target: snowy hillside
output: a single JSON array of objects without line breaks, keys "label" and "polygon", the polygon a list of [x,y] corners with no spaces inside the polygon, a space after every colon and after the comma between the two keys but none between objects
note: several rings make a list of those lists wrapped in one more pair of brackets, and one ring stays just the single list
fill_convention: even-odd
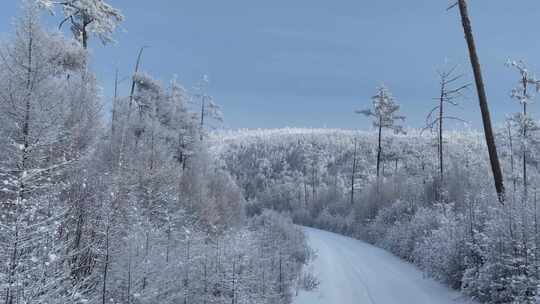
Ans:
[{"label": "snowy hillside", "polygon": [[[263,209],[272,209],[290,214],[296,223],[327,230],[365,240],[419,266],[427,275],[455,289],[459,289],[483,302],[507,303],[513,299],[531,299],[536,281],[534,277],[536,266],[530,262],[536,258],[538,238],[534,237],[537,225],[536,201],[523,185],[523,147],[516,138],[516,128],[497,129],[497,144],[508,189],[508,203],[502,206],[498,201],[491,176],[490,164],[483,134],[471,131],[453,131],[443,133],[442,154],[437,136],[433,133],[408,130],[407,135],[384,132],[379,146],[377,132],[357,132],[346,130],[305,129],[245,130],[213,134],[213,152],[219,160],[219,165],[231,174],[247,199],[246,211],[251,215],[259,214]],[[526,163],[528,184],[533,185],[539,176],[534,155],[538,155],[539,147],[536,143],[525,146],[529,156]]]}]

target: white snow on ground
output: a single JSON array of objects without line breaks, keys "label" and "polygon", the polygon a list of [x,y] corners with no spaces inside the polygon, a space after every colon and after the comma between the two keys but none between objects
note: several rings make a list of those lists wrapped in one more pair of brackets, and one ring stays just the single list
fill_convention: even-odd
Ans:
[{"label": "white snow on ground", "polygon": [[357,240],[332,233],[310,228],[305,228],[309,243],[316,251],[318,256],[311,266],[320,281],[319,289],[314,292],[301,292],[292,303],[297,304],[409,304],[453,304],[474,303],[458,292],[452,290],[424,276],[421,271],[412,265],[381,249]]}]

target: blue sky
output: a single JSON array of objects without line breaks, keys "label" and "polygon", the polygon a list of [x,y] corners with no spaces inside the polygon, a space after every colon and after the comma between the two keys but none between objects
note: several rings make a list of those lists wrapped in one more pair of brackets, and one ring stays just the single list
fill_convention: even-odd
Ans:
[{"label": "blue sky", "polygon": [[[151,1],[109,0],[112,5],[122,10],[127,19],[115,36],[117,44],[103,47],[94,39],[92,45],[92,65],[103,87],[105,98],[110,97],[115,67],[119,67],[121,75],[126,76],[132,71],[138,47],[149,44],[143,60],[143,69],[156,76],[165,83],[175,74],[187,88],[192,87],[202,74],[208,74],[211,82],[210,91],[225,113],[225,128],[283,127],[288,126],[350,128],[369,128],[367,120],[353,113],[355,109],[368,107],[376,86],[383,83],[390,87],[408,118],[407,125],[421,127],[439,88],[435,70],[446,60],[461,65],[464,72],[471,74],[457,10],[446,11],[448,0],[416,0],[404,1],[388,0],[366,1],[281,0],[267,1],[233,0],[226,1],[194,0],[159,0]],[[540,75],[540,34],[537,29],[540,21],[540,6],[536,0],[490,1],[470,0],[470,9],[494,119],[500,123],[507,113],[518,110],[509,98],[509,92],[516,82],[517,74],[503,65],[508,58],[525,59],[531,69]],[[0,31],[3,38],[10,32],[20,1],[4,0],[0,12]],[[468,100],[453,113],[471,121],[474,128],[481,127],[475,91],[471,91]],[[52,28],[56,18],[46,18],[48,25]],[[533,105],[533,112],[540,105]]]}]

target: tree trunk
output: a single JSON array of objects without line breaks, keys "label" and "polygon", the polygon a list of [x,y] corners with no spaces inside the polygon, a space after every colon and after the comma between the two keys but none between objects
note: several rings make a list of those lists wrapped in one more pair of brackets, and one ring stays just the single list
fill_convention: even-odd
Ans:
[{"label": "tree trunk", "polygon": [[205,96],[202,97],[201,106],[201,110],[200,127],[200,138],[201,142],[203,140],[204,126],[205,108]]},{"label": "tree trunk", "polygon": [[232,295],[231,304],[235,304],[236,289],[236,280],[235,276],[236,268],[236,259],[237,258],[233,257],[232,272]]},{"label": "tree trunk", "polygon": [[445,82],[443,81],[442,83],[440,100],[439,109],[439,128],[438,141],[439,163],[439,176],[440,174],[439,181],[440,185],[439,186],[439,197],[442,202],[442,195],[444,179],[444,175],[443,152],[443,111],[445,91]]},{"label": "tree trunk", "polygon": [[511,129],[511,126],[509,122],[507,122],[507,126],[509,142],[510,156],[511,173],[512,177],[513,187],[513,199],[515,202],[516,184],[516,179],[514,171],[514,168],[513,141]]},{"label": "tree trunk", "polygon": [[112,168],[117,169],[119,159],[118,158],[118,152],[116,148],[117,147],[116,142],[117,138],[116,137],[117,132],[118,108],[118,73],[118,69],[116,69],[115,74],[114,89],[114,93],[112,103],[111,127],[111,134],[110,145],[111,153],[113,156],[113,163]]},{"label": "tree trunk", "polygon": [[316,172],[315,163],[313,163],[312,168],[312,180],[311,184],[312,188],[312,200],[315,201],[316,197],[316,178],[317,180]]},{"label": "tree trunk", "polygon": [[377,182],[379,181],[380,173],[380,166],[382,150],[382,124],[382,118],[379,119],[378,139],[377,159],[376,165],[377,175]]},{"label": "tree trunk", "polygon": [[355,182],[356,169],[357,161],[357,140],[355,137],[354,144],[353,163],[352,169],[351,182],[351,187],[350,204],[353,205],[354,203]]},{"label": "tree trunk", "polygon": [[538,221],[537,214],[538,216],[537,205],[537,195],[536,190],[535,188],[534,197],[534,223],[535,229],[534,227],[535,235],[534,239],[535,245],[535,264],[536,276],[539,277],[539,266],[538,259],[539,255],[538,248],[539,245],[538,240]]},{"label": "tree trunk", "polygon": [[91,18],[90,20],[87,14],[83,12],[82,15],[82,22],[80,26],[81,34],[82,45],[85,50],[88,48],[88,37],[89,39],[87,28],[92,22]]},{"label": "tree trunk", "polygon": [[469,18],[466,0],[458,0],[462,23],[463,28],[468,47],[471,64],[474,74],[482,117],[485,137],[488,150],[493,177],[498,199],[501,204],[504,204],[505,200],[505,191],[501,167],[499,161],[492,128],[490,115],[480,64],[472,31],[471,23]]},{"label": "tree trunk", "polygon": [[376,184],[376,188],[377,196],[379,195],[380,187],[380,168],[382,152],[382,117],[379,118],[378,140],[377,158],[376,163],[376,175],[377,179]]},{"label": "tree trunk", "polygon": [[110,225],[108,222],[106,227],[105,244],[105,257],[103,274],[102,295],[102,304],[106,304],[106,297],[107,279],[109,263],[109,239]]},{"label": "tree trunk", "polygon": [[[308,206],[309,202],[308,193],[309,193],[308,191],[306,179],[306,174],[308,173],[304,173],[304,177],[303,179],[304,193],[305,207],[309,212]],[[304,172],[306,171],[305,167],[304,169]]]},{"label": "tree trunk", "polygon": [[127,291],[126,289],[127,297],[127,303],[130,304],[131,304],[131,294],[132,274],[132,268],[131,270],[132,259],[131,246],[129,246],[128,249],[129,250],[128,257],[128,262],[127,281]]},{"label": "tree trunk", "polygon": [[[135,88],[136,83],[135,82],[135,78],[133,78],[130,91],[129,102],[128,107],[129,105],[128,114],[129,114],[134,98]],[[137,74],[139,69],[144,47],[141,47],[138,54],[135,68],[134,73],[134,75]]]},{"label": "tree trunk", "polygon": [[[524,194],[523,201],[527,200],[528,193],[527,176],[527,153],[526,149],[527,149],[526,143],[527,129],[527,105],[526,100],[523,104],[523,135],[522,146],[523,152],[522,150],[523,173],[523,178]],[[527,96],[527,78],[523,76],[523,96]]]}]

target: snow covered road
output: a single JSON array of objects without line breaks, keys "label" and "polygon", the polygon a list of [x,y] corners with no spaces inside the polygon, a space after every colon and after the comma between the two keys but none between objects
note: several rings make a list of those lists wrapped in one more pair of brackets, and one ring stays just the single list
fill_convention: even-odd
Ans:
[{"label": "snow covered road", "polygon": [[301,292],[298,297],[294,300],[293,304],[391,304],[451,304],[474,303],[467,300],[463,295],[425,277],[418,269],[383,250],[357,240],[332,233],[310,228],[305,228],[309,243],[317,252],[318,257],[311,266],[320,281],[319,291],[311,292]]}]

